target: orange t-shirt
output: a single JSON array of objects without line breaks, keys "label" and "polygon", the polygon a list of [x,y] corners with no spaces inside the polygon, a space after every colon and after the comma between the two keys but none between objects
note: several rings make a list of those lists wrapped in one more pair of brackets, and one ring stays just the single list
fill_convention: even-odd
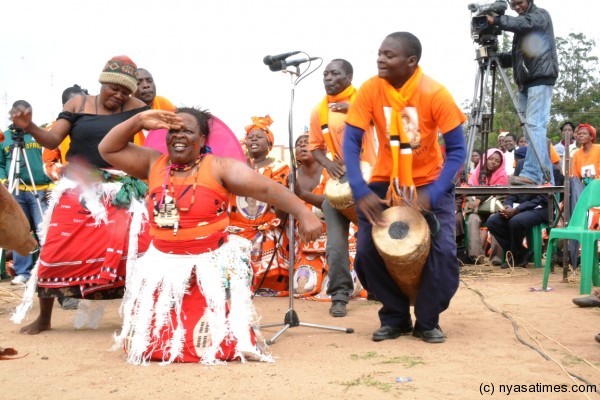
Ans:
[{"label": "orange t-shirt", "polygon": [[[346,113],[334,112],[330,110],[328,113],[328,120],[327,122],[335,153],[343,159],[342,148],[345,127]],[[309,137],[309,150],[320,149],[324,150],[329,153],[321,128],[320,113],[321,102],[311,111]],[[371,125],[365,131],[362,142],[361,153],[361,160],[367,162],[373,166],[376,161],[376,153],[374,132]],[[349,98],[341,101],[349,101]]]},{"label": "orange t-shirt", "polygon": [[589,176],[595,176],[596,179],[600,178],[600,145],[596,144],[592,144],[591,150],[587,153],[581,148],[573,154],[571,166],[571,176],[579,177],[580,179],[586,176],[586,172],[589,171]]},{"label": "orange t-shirt", "polygon": [[[438,132],[447,133],[466,121],[466,117],[456,104],[451,95],[445,87],[424,74],[414,95],[409,100],[407,106],[415,109],[417,113],[420,137],[420,143],[412,149],[413,159],[412,170],[415,187],[428,184],[436,180],[442,168],[443,162],[443,157],[438,141]],[[387,96],[380,81],[382,78],[375,76],[366,81],[361,87],[347,115],[346,123],[367,131],[373,120],[379,145],[377,160],[372,175],[371,181],[389,181],[392,167],[392,159],[389,132],[389,124],[386,120],[384,108],[391,108],[392,101]]]},{"label": "orange t-shirt", "polygon": [[557,152],[554,146],[550,146],[550,154],[549,152],[551,163],[554,164],[558,163],[560,161],[560,157]]}]

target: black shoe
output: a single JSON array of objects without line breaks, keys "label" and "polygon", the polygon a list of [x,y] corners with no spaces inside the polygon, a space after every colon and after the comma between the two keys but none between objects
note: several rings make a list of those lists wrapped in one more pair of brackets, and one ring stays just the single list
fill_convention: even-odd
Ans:
[{"label": "black shoe", "polygon": [[499,260],[494,260],[490,262],[492,263],[491,264],[494,266],[502,266],[502,262]]},{"label": "black shoe", "polygon": [[397,338],[402,335],[406,335],[411,333],[413,331],[412,324],[402,327],[393,327],[385,325],[381,326],[377,331],[373,332],[372,339],[373,341],[377,342],[389,339],[393,339]]},{"label": "black shoe", "polygon": [[329,310],[330,315],[334,317],[343,317],[347,315],[346,304],[345,302],[341,301],[333,301],[331,306]]},{"label": "black shoe", "polygon": [[463,253],[458,255],[458,258],[462,264],[468,265],[472,265],[475,264],[475,259],[467,254]]},{"label": "black shoe", "polygon": [[503,269],[507,269],[509,268],[509,264],[505,261],[503,261],[502,263],[501,261],[500,267]]},{"label": "black shoe", "polygon": [[589,295],[589,296],[578,298],[573,298],[572,301],[575,304],[580,307],[600,307],[600,300],[597,296],[593,295]]},{"label": "black shoe", "polygon": [[412,333],[414,337],[421,338],[424,342],[431,343],[443,343],[445,340],[445,336],[440,327],[438,326],[435,328],[430,330],[426,330],[415,328]]},{"label": "black shoe", "polygon": [[367,292],[367,300],[375,301],[379,301],[378,300],[374,294],[370,292]]},{"label": "black shoe", "polygon": [[516,260],[515,265],[515,267],[526,268],[528,264],[532,258],[533,254],[532,252],[527,250],[528,251],[523,252],[523,255]]}]

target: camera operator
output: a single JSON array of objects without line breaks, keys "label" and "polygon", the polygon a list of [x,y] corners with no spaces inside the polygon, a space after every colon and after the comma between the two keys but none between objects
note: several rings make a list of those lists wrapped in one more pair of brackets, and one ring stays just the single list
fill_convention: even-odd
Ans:
[{"label": "camera operator", "polygon": [[[46,192],[50,187],[52,180],[46,176],[43,170],[42,153],[42,146],[28,133],[12,125],[4,133],[4,140],[0,145],[0,181],[9,188],[9,175],[13,161],[13,149],[17,148],[20,155],[19,164],[14,166],[14,171],[19,171],[19,182],[15,182],[15,188],[12,192],[13,197],[17,200],[23,211],[36,229],[42,221],[43,213],[47,209]],[[11,283],[12,285],[24,284],[28,281],[33,265],[33,258],[31,254],[23,255],[13,252],[15,276]],[[19,100],[13,104],[12,108],[20,107],[31,107],[27,101]],[[33,177],[29,175],[26,160],[27,160]],[[35,197],[34,186],[39,196]],[[16,189],[18,186],[18,195]]]},{"label": "camera operator", "polygon": [[[504,68],[512,64],[514,78],[519,90],[518,95],[519,106],[525,117],[530,136],[531,145],[535,146],[541,161],[547,171],[553,171],[546,143],[547,138],[546,128],[549,121],[551,101],[553,87],[558,77],[558,62],[552,21],[550,15],[546,10],[539,8],[534,4],[534,0],[510,0],[510,6],[519,16],[513,17],[504,15],[498,16],[487,15],[488,24],[496,26],[502,30],[514,33],[511,53],[503,53],[498,55]],[[534,152],[528,152],[525,161],[521,175],[511,178],[511,185],[523,185],[542,184],[545,180],[542,169]],[[553,183],[553,177],[551,173],[547,178]]]}]

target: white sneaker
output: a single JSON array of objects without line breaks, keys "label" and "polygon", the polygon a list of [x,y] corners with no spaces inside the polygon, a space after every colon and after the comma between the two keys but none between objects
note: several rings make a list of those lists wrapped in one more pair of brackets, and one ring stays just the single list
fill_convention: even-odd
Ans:
[{"label": "white sneaker", "polygon": [[11,285],[25,285],[27,282],[28,280],[29,279],[21,275],[17,275],[11,282]]}]

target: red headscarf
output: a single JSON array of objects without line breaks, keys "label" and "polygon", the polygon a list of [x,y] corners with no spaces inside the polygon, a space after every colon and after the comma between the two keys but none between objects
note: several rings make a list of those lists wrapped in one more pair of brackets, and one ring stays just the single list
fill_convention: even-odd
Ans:
[{"label": "red headscarf", "polygon": [[479,163],[472,173],[468,183],[472,186],[480,186],[479,181],[480,169],[483,164],[487,170],[487,160],[492,154],[497,153],[499,154],[502,160],[499,167],[494,171],[489,179],[488,178],[485,186],[494,186],[498,185],[503,186],[508,186],[508,178],[507,173],[505,167],[505,160],[502,151],[496,148],[490,148],[486,153],[485,161],[483,157],[482,157]]},{"label": "red headscarf", "polygon": [[589,130],[591,137],[592,135],[592,142],[595,142],[596,140],[597,132],[596,134],[596,129],[590,125],[585,123],[583,123],[578,125],[576,131],[577,131],[581,128],[585,128]]},{"label": "red headscarf", "polygon": [[274,122],[268,114],[264,117],[251,117],[252,121],[252,124],[246,126],[245,128],[247,135],[252,131],[256,129],[262,130],[265,134],[269,145],[269,150],[271,150],[274,143],[274,135],[268,127]]}]

